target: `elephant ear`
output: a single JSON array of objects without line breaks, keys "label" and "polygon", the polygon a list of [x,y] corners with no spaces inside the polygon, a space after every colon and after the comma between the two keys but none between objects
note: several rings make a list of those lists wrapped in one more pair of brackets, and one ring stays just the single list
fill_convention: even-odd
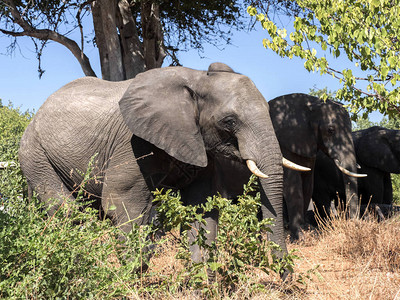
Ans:
[{"label": "elephant ear", "polygon": [[206,151],[202,136],[197,122],[198,118],[196,95],[190,87],[198,81],[198,77],[202,75],[203,72],[181,67],[171,67],[167,68],[154,69],[140,74],[136,76],[119,102],[120,111],[126,124],[133,134],[153,144],[175,158],[183,162],[201,167],[207,166],[207,158]]}]

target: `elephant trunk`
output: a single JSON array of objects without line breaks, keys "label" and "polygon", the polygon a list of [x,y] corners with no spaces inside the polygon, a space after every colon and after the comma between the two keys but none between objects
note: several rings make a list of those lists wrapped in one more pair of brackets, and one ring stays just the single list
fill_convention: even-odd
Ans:
[{"label": "elephant trunk", "polygon": [[[283,176],[282,157],[278,141],[273,131],[258,132],[256,137],[252,136],[255,131],[251,130],[250,136],[245,137],[243,136],[238,137],[239,146],[239,150],[244,160],[252,160],[255,164],[258,170],[267,176],[260,176],[259,180],[261,184],[261,204],[262,218],[275,218],[275,225],[272,229],[273,233],[269,238],[282,248],[282,253],[276,253],[278,257],[282,257],[283,253],[287,253],[287,249],[285,239],[283,221]],[[249,143],[249,139],[253,141]]]},{"label": "elephant trunk", "polygon": [[344,207],[346,210],[347,215],[351,218],[356,218],[359,216],[360,206],[359,208],[358,187],[357,178],[367,176],[364,174],[357,174],[357,164],[355,155],[354,151],[343,152],[341,156],[334,159],[336,165],[343,174],[343,182],[345,190],[346,203]]},{"label": "elephant trunk", "polygon": [[273,218],[275,221],[275,225],[272,229],[273,233],[270,238],[274,242],[280,246],[282,250],[282,253],[277,253],[278,257],[282,257],[282,255],[287,253],[286,241],[284,232],[283,215],[283,170],[282,173],[271,174],[270,178],[266,179],[260,179],[261,187],[261,198],[262,204],[261,208],[262,212],[262,218]]}]

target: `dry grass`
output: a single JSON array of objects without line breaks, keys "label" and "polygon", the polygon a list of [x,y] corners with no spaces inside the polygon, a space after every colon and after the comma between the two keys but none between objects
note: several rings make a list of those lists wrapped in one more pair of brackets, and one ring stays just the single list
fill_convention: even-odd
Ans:
[{"label": "dry grass", "polygon": [[[342,299],[400,299],[400,217],[398,216],[379,223],[371,218],[367,220],[346,220],[342,218],[330,220],[327,224],[321,225],[319,230],[305,232],[303,241],[295,244],[289,244],[289,249],[297,249],[296,253],[300,258],[296,264],[295,271],[291,283],[281,284],[278,278],[272,275],[268,276],[261,272],[254,271],[251,275],[252,279],[266,286],[271,291],[267,294],[251,291],[249,287],[244,284],[236,289],[233,293],[223,293],[216,298],[223,299]],[[172,237],[169,242],[164,245],[160,251],[152,260],[152,267],[150,271],[159,275],[155,279],[154,284],[160,283],[167,278],[174,277],[184,266],[175,257],[177,249]],[[201,299],[194,291],[185,290],[172,293],[166,292],[162,295],[153,296],[148,298],[181,299]],[[317,267],[316,271],[312,273],[311,280],[306,279],[306,286],[295,281],[306,274],[310,270]]]},{"label": "dry grass", "polygon": [[341,218],[331,220],[326,224],[321,226],[320,232],[316,235],[308,233],[304,242],[297,245],[291,245],[299,249],[298,254],[302,259],[297,265],[297,271],[302,272],[318,264],[321,278],[310,282],[307,288],[306,299],[400,299],[400,217],[394,217],[378,224],[372,217],[367,220],[345,220]]}]

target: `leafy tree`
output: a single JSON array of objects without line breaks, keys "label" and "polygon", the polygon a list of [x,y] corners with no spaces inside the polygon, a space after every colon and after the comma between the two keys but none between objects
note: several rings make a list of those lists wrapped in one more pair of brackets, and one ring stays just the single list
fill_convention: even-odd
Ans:
[{"label": "leafy tree", "polygon": [[391,129],[400,130],[400,117],[395,117],[389,118],[385,117],[379,122],[379,126],[385,127]]},{"label": "leafy tree", "polygon": [[336,92],[330,90],[326,87],[322,89],[318,89],[315,85],[312,89],[311,87],[309,94],[312,96],[318,97],[320,98],[324,98],[324,97],[328,99],[335,100],[336,96]]},{"label": "leafy tree", "polygon": [[[263,45],[283,57],[298,57],[305,60],[304,65],[308,71],[318,71],[322,74],[329,74],[340,81],[342,88],[337,91],[336,96],[340,100],[349,101],[351,105],[351,112],[355,115],[362,110],[365,114],[377,110],[384,114],[392,116],[400,111],[400,105],[399,98],[400,88],[398,84],[400,64],[399,54],[400,48],[399,38],[400,34],[400,0],[362,0],[358,1],[344,0],[319,1],[315,0],[297,0],[293,1],[302,9],[303,14],[296,16],[293,25],[294,30],[289,33],[287,29],[281,28],[272,20],[268,12],[259,13],[258,6],[248,7],[248,13],[256,18],[268,32],[269,37],[263,40]],[[336,69],[328,60],[324,52],[328,52],[335,58],[345,54],[354,67],[341,70]],[[321,49],[323,54],[317,55],[316,48]]]},{"label": "leafy tree", "polygon": [[366,129],[368,128],[376,125],[377,124],[369,120],[368,116],[367,118],[359,118],[355,121],[357,122],[352,122],[352,130],[355,131]]}]

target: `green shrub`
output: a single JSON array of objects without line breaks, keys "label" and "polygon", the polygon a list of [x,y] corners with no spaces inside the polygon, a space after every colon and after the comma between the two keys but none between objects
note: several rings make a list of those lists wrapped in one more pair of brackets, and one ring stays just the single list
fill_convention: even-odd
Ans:
[{"label": "green shrub", "polygon": [[[244,186],[244,193],[238,199],[236,205],[230,200],[217,196],[209,197],[206,203],[198,206],[186,206],[182,205],[179,194],[174,193],[170,190],[165,193],[155,191],[155,201],[159,202],[158,212],[165,229],[171,229],[175,227],[180,229],[183,234],[180,241],[181,250],[178,254],[178,258],[185,260],[186,268],[180,276],[186,279],[189,286],[197,288],[203,288],[207,295],[212,294],[213,296],[220,295],[244,283],[254,289],[262,288],[253,275],[257,270],[267,274],[271,272],[282,274],[286,269],[293,271],[294,261],[297,257],[292,252],[284,256],[282,260],[277,258],[276,253],[281,251],[278,245],[265,239],[265,234],[271,230],[273,219],[258,220],[257,215],[261,205],[259,192],[254,196],[250,195],[255,191],[256,178],[253,174],[248,184]],[[204,214],[213,210],[219,210],[219,228],[216,242],[208,245],[205,238],[206,231],[200,227],[197,238],[193,243],[198,245],[208,253],[208,258],[205,262],[193,263],[190,259],[186,234],[191,228],[193,222],[197,221],[204,224]],[[210,286],[209,281],[210,269],[217,274],[216,282]]]},{"label": "green shrub", "polygon": [[[29,123],[32,117],[32,113],[28,112],[23,113],[17,108],[13,108],[12,103],[7,106],[3,106],[0,99],[0,162],[12,162],[18,165],[18,154],[19,142],[26,127]],[[4,197],[8,197],[20,195],[26,186],[21,172],[18,167],[15,168],[11,166],[4,169],[0,169],[0,192],[3,197],[1,197],[0,202],[4,202]]]},{"label": "green shrub", "polygon": [[[75,206],[64,206],[52,217],[48,218],[45,210],[42,205],[32,202],[23,204],[19,202],[12,208],[12,214],[6,213],[0,213],[0,264],[2,268],[0,276],[0,298],[39,298],[48,299],[52,298],[75,299],[79,298],[108,299],[135,294],[135,285],[139,282],[140,274],[135,271],[140,270],[140,261],[146,261],[146,257],[141,255],[142,249],[150,243],[146,238],[150,231],[148,226],[139,227],[135,225],[130,235],[125,235],[107,221],[99,221],[97,212],[89,208],[82,212]],[[120,242],[119,236],[124,236],[125,243]]]},{"label": "green shrub", "polygon": [[[0,279],[0,298],[35,298],[110,299],[126,296],[134,296],[137,292],[137,286],[142,278],[141,266],[149,263],[147,255],[143,255],[146,249],[150,247],[153,242],[147,238],[155,231],[152,226],[139,226],[132,222],[132,231],[127,235],[111,224],[110,220],[99,220],[98,212],[79,199],[73,203],[65,201],[53,216],[48,216],[46,207],[34,198],[29,201],[18,196],[9,196],[4,210],[0,212],[0,264],[1,268]],[[80,187],[83,192],[85,181]],[[86,174],[91,172],[90,165]]]},{"label": "green shrub", "polygon": [[[243,196],[239,197],[238,205],[218,196],[210,197],[204,206],[182,206],[179,194],[156,192],[156,200],[161,201],[159,210],[166,229],[179,227],[184,231],[179,241],[181,249],[177,257],[185,262],[186,268],[173,280],[167,278],[156,285],[148,283],[155,274],[140,272],[142,264],[149,264],[148,256],[144,255],[153,243],[148,237],[154,235],[158,227],[151,225],[139,226],[132,222],[132,230],[130,234],[124,234],[108,220],[99,220],[97,211],[87,206],[84,210],[76,203],[64,203],[53,217],[48,217],[44,206],[35,200],[28,201],[10,197],[7,204],[8,210],[0,212],[0,298],[66,298],[111,299],[149,294],[163,295],[177,292],[187,288],[204,289],[204,296],[217,296],[233,290],[244,283],[254,289],[261,290],[265,287],[251,276],[256,270],[266,273],[274,272],[280,274],[285,268],[292,269],[295,256],[289,253],[282,261],[271,255],[271,249],[277,249],[276,245],[262,238],[263,233],[269,231],[271,220],[258,221],[256,214],[260,206],[259,196],[253,197],[247,194],[253,189],[248,185]],[[203,214],[213,209],[218,209],[221,213],[219,234],[216,243],[206,245],[205,230],[200,230],[196,242],[209,253],[209,259],[203,263],[191,263],[186,234],[194,220],[204,223]],[[218,279],[214,282],[208,282],[208,269],[215,271]],[[150,278],[145,285],[145,278]],[[199,213],[200,207],[204,212]]]}]

